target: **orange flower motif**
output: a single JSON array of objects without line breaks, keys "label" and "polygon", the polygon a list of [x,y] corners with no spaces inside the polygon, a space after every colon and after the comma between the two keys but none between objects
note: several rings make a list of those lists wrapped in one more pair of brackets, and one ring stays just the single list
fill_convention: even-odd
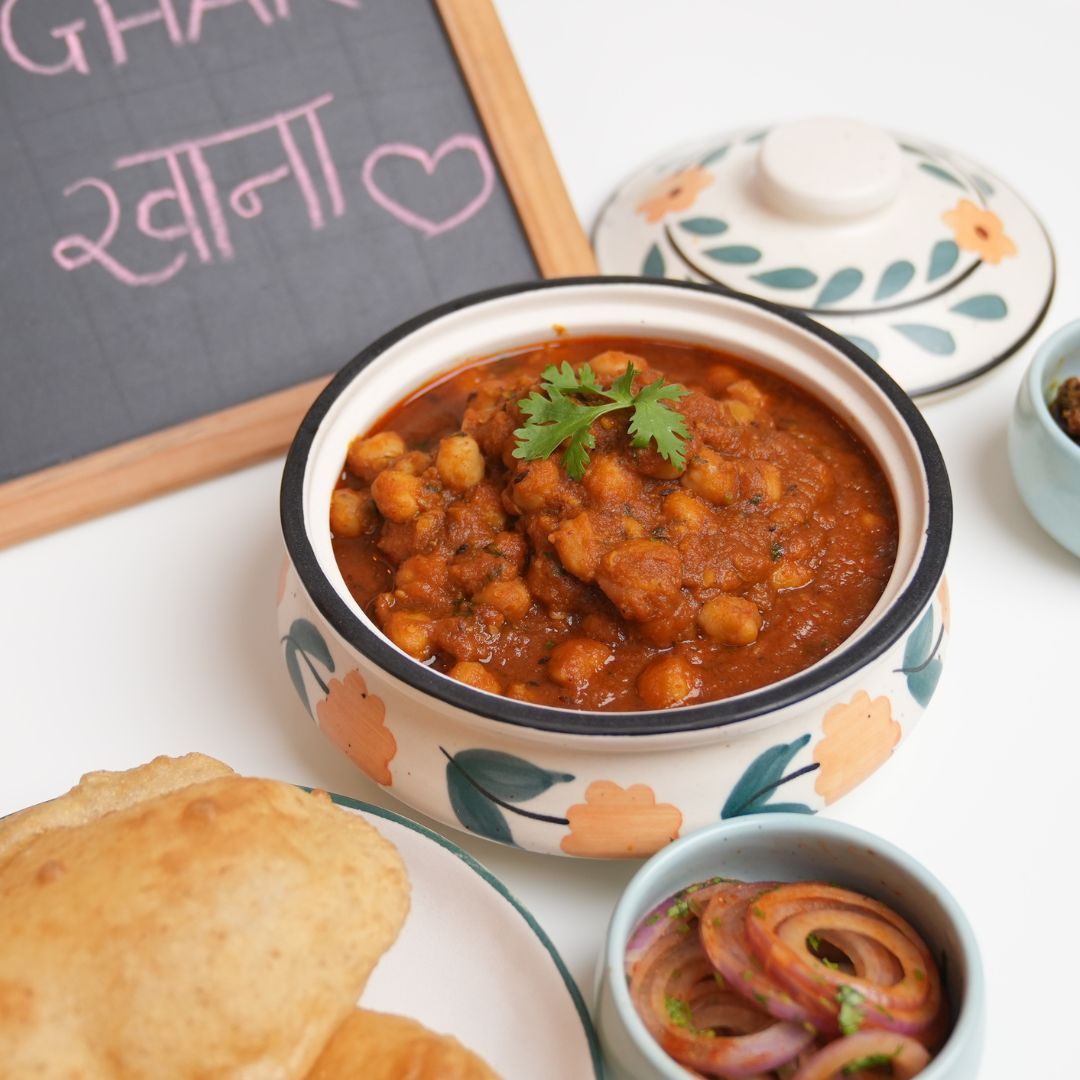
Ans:
[{"label": "orange flower motif", "polygon": [[665,180],[644,200],[636,207],[636,212],[643,213],[649,223],[656,223],[669,213],[689,209],[694,203],[702,190],[713,183],[714,177],[701,166],[694,166],[676,173]]},{"label": "orange flower motif", "polygon": [[1017,251],[1015,243],[1005,234],[1002,222],[992,211],[980,207],[967,199],[961,199],[956,207],[942,215],[942,220],[953,229],[955,241],[961,249],[974,252],[984,261],[996,266],[1003,257],[1015,255]]},{"label": "orange flower motif", "polygon": [[393,785],[389,765],[395,756],[397,747],[395,737],[385,724],[385,704],[377,695],[367,693],[366,682],[357,670],[348,673],[343,680],[331,679],[326,698],[317,704],[316,709],[320,727],[332,742],[377,783],[387,787]]},{"label": "orange flower motif", "polygon": [[871,701],[868,692],[858,691],[850,703],[837,705],[828,710],[823,721],[824,738],[815,746],[814,759],[821,765],[814,788],[827,804],[832,803],[851,790],[873,773],[889,758],[901,735],[901,726],[892,718],[890,700],[882,696]]},{"label": "orange flower motif", "polygon": [[937,593],[937,599],[939,604],[941,620],[946,633],[951,633],[951,608],[950,597],[947,579],[943,577]]},{"label": "orange flower motif", "polygon": [[571,855],[598,858],[646,857],[677,838],[682,822],[682,813],[673,805],[656,803],[654,791],[646,785],[636,784],[624,789],[612,781],[594,781],[587,789],[584,804],[576,804],[567,811],[571,833],[560,841],[562,850]]}]

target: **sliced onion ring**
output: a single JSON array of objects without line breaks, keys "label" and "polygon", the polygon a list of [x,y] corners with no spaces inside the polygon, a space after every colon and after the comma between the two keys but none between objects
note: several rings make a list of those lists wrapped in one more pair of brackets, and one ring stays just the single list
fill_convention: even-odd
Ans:
[{"label": "sliced onion ring", "polygon": [[795,1001],[785,988],[766,975],[759,960],[752,954],[746,935],[746,914],[753,902],[770,883],[741,885],[714,896],[702,914],[699,932],[706,955],[731,988],[778,1019],[802,1023],[828,1020],[831,1014],[828,1008],[811,1009]]},{"label": "sliced onion ring", "polygon": [[863,1031],[835,1040],[819,1051],[795,1073],[792,1080],[833,1080],[837,1077],[847,1079],[873,1075],[859,1071],[846,1078],[842,1070],[858,1061],[880,1055],[888,1056],[894,1080],[910,1080],[923,1070],[929,1062],[930,1056],[921,1043],[900,1034],[882,1031]]}]

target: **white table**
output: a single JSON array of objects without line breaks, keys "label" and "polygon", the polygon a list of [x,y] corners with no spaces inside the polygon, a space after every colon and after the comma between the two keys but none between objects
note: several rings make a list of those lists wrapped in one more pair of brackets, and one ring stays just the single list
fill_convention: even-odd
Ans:
[{"label": "white table", "polygon": [[[649,155],[682,140],[757,121],[816,114],[847,114],[951,144],[1005,175],[1033,204],[1053,234],[1059,258],[1058,296],[1036,341],[1080,311],[1080,161],[1075,112],[1080,11],[1070,0],[941,0],[727,3],[717,0],[500,0],[499,9],[577,208],[588,224],[612,186]],[[872,781],[829,812],[900,843],[944,879],[967,911],[983,946],[991,1009],[985,1080],[1071,1075],[1080,954],[1069,887],[1075,880],[1080,714],[1061,687],[1076,672],[1080,563],[1042,534],[1018,501],[1005,457],[1005,426],[1031,345],[973,387],[924,411],[944,450],[956,498],[956,523],[949,574],[954,610],[953,639],[939,691],[920,727]],[[274,595],[281,552],[276,516],[280,461],[274,461],[0,553],[0,814],[56,795],[90,768],[125,768],[159,754],[201,749],[244,771],[312,784],[403,810],[349,765],[304,717],[286,677],[275,630]],[[532,856],[454,832],[453,837],[499,875],[544,925],[587,993],[610,907],[635,867]]]}]

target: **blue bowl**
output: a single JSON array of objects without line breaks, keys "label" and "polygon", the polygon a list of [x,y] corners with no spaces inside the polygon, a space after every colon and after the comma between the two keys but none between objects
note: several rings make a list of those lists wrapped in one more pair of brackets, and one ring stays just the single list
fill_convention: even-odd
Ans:
[{"label": "blue bowl", "polygon": [[632,1004],[624,971],[624,953],[631,933],[652,907],[684,886],[716,875],[749,880],[825,880],[863,893],[891,906],[917,928],[940,961],[955,1022],[948,1041],[920,1075],[920,1080],[974,1080],[982,1053],[985,1019],[985,994],[981,959],[973,931],[959,905],[938,880],[909,855],[873,834],[827,818],[777,813],[723,821],[697,831],[659,851],[634,876],[614,909],[598,974],[595,1015],[612,1080],[687,1080],[691,1075],[667,1055],[650,1035]]},{"label": "blue bowl", "polygon": [[1022,499],[1033,516],[1047,533],[1074,554],[1080,555],[1080,446],[1065,435],[1050,413],[1048,405],[1058,385],[1071,375],[1080,376],[1080,323],[1079,319],[1061,328],[1039,347],[1020,385],[1009,429],[1008,446],[1011,468]]}]

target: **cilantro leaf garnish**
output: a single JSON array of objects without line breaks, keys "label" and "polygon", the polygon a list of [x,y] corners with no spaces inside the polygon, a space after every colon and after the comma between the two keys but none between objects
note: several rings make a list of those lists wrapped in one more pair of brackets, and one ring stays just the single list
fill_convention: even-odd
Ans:
[{"label": "cilantro leaf garnish", "polygon": [[836,994],[836,1000],[840,1006],[838,1018],[839,1027],[844,1035],[856,1034],[861,1028],[864,1018],[861,1006],[864,1000],[864,996],[852,987],[845,985],[839,988]]},{"label": "cilantro leaf garnish", "polygon": [[862,1071],[889,1065],[901,1052],[902,1046],[892,1053],[881,1053],[869,1054],[851,1061],[844,1065],[842,1071],[844,1075],[852,1075]]},{"label": "cilantro leaf garnish", "polygon": [[665,1008],[672,1023],[678,1026],[687,1027],[692,1027],[692,1014],[689,1004],[684,1000],[670,996],[665,996]]},{"label": "cilantro leaf garnish", "polygon": [[[528,419],[525,425],[514,432],[517,443],[512,456],[525,460],[547,459],[566,441],[564,464],[571,478],[581,480],[589,463],[589,451],[596,446],[591,424],[607,413],[629,408],[632,414],[628,427],[632,448],[641,449],[654,442],[659,455],[680,470],[685,462],[684,445],[691,435],[684,417],[664,403],[676,401],[690,393],[685,387],[658,379],[634,393],[632,385],[637,369],[629,362],[624,373],[606,391],[598,386],[591,368],[587,363],[577,373],[565,360],[561,367],[551,366],[541,374],[543,393],[535,391],[517,404]],[[591,404],[578,400],[582,395],[605,400]]]}]

